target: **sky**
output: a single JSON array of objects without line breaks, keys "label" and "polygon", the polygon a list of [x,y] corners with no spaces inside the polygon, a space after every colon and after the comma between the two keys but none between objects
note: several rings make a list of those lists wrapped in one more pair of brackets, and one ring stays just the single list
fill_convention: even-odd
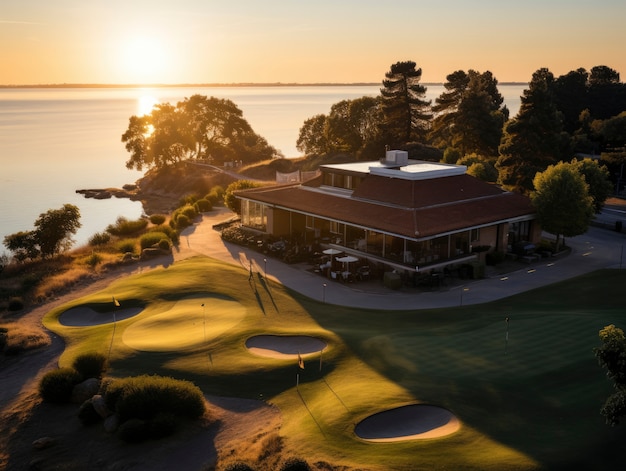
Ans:
[{"label": "sky", "polygon": [[421,70],[423,83],[444,82],[447,75],[457,70],[491,71],[499,82],[529,82],[534,71],[546,67],[556,76],[582,67],[588,70],[602,64],[619,71],[622,81],[626,81],[626,0],[429,0],[167,0],[3,0],[0,9],[0,85],[66,84],[93,84],[326,83],[380,83],[394,62],[413,60]]}]

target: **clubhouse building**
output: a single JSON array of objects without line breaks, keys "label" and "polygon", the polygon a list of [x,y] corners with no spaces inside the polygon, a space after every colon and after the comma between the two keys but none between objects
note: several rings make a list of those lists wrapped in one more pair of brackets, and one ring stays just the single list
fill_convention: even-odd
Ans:
[{"label": "clubhouse building", "polygon": [[325,250],[334,249],[378,265],[384,265],[386,270],[417,272],[440,269],[453,264],[469,263],[488,251],[510,252],[514,245],[532,247],[540,238],[541,230],[535,220],[535,212],[529,199],[522,195],[510,192],[466,174],[466,166],[409,160],[407,152],[391,150],[380,161],[322,165],[320,175],[305,182],[254,188],[240,191],[236,195],[241,201],[241,223],[243,227],[269,237],[296,240],[305,245],[320,244]]}]

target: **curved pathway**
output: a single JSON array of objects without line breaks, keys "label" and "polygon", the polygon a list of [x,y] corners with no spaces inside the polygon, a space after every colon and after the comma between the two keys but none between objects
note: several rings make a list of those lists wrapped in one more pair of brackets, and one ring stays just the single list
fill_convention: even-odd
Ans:
[{"label": "curved pathway", "polygon": [[201,221],[183,231],[179,249],[173,256],[177,261],[200,253],[248,269],[251,261],[255,271],[262,273],[266,267],[268,277],[311,298],[329,303],[367,309],[406,310],[445,307],[482,303],[506,297],[604,268],[626,268],[626,256],[624,249],[626,234],[590,226],[586,234],[573,238],[567,238],[567,245],[573,249],[570,255],[541,260],[514,272],[478,280],[468,280],[466,284],[431,292],[410,292],[394,291],[383,287],[380,281],[350,284],[333,282],[308,271],[306,265],[290,265],[245,247],[223,241],[218,232],[211,226],[232,217],[233,213],[223,207],[203,216]]}]

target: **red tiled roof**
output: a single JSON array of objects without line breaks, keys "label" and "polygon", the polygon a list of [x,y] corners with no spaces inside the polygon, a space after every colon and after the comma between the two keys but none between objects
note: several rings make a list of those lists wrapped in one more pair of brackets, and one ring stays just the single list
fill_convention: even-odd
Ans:
[{"label": "red tiled roof", "polygon": [[529,199],[521,195],[505,192],[499,188],[467,175],[447,177],[429,180],[411,181],[369,175],[352,196],[337,195],[314,188],[300,185],[249,189],[237,192],[238,196],[275,206],[411,238],[422,238],[528,215],[535,213]]}]

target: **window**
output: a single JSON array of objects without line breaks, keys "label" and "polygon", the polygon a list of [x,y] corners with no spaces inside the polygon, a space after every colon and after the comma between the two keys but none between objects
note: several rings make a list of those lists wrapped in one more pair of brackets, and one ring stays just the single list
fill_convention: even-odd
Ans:
[{"label": "window", "polygon": [[478,229],[472,229],[471,231],[470,238],[471,242],[479,241],[480,239],[480,229],[476,228]]}]

